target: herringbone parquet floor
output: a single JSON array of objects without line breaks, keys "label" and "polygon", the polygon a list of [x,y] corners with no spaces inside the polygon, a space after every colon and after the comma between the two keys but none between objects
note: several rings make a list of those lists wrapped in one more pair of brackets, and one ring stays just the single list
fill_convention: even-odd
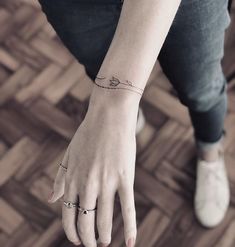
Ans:
[{"label": "herringbone parquet floor", "polygon": [[[54,246],[59,247],[72,246],[64,234],[61,222],[61,203],[47,204],[47,198],[61,159],[68,144],[76,129],[81,122],[87,109],[90,92],[93,85],[85,73],[82,65],[78,64],[62,44],[54,31],[47,22],[36,1],[30,0],[0,0],[0,144],[0,247],[45,247]],[[231,192],[231,202],[226,218],[217,228],[207,230],[198,223],[193,213],[193,197],[195,182],[195,149],[193,139],[193,131],[186,109],[178,100],[170,84],[157,63],[151,75],[141,103],[147,122],[144,128],[137,137],[137,159],[135,181],[135,198],[137,214],[138,231],[137,246],[156,247],[235,247],[235,80],[231,79],[235,76],[235,15],[231,14],[232,22],[226,33],[225,56],[223,62],[224,71],[229,80],[229,108],[225,123],[228,134],[226,138],[226,162],[230,180]],[[124,246],[122,221],[118,199],[115,204],[112,247]],[[235,11],[235,1],[233,1],[233,14]]]}]

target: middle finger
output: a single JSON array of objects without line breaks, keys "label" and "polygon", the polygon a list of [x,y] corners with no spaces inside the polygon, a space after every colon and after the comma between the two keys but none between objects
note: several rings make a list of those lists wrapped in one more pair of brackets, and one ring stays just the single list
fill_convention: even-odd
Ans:
[{"label": "middle finger", "polygon": [[[88,211],[87,215],[80,211],[78,211],[78,220],[77,224],[78,228],[78,232],[83,244],[87,247],[96,247],[97,245],[95,234],[95,218],[96,210],[91,210],[93,211]],[[83,195],[79,195],[80,207],[84,209],[93,209],[96,207],[97,193],[94,189],[93,191],[88,191]]]}]

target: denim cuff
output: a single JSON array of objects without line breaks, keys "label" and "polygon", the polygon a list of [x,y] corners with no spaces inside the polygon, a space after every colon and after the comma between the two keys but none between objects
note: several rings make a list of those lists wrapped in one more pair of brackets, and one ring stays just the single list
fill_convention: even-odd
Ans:
[{"label": "denim cuff", "polygon": [[214,142],[205,142],[200,140],[196,138],[195,140],[196,144],[196,147],[200,149],[209,149],[214,147],[218,145],[221,145],[221,142],[223,142],[225,137],[227,133],[226,134],[226,130],[223,130],[222,133],[221,137],[216,141]]}]

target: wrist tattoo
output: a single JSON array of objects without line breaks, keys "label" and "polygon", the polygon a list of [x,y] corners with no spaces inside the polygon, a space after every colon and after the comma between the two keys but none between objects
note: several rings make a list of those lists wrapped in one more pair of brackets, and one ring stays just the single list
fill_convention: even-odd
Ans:
[{"label": "wrist tattoo", "polygon": [[121,81],[116,77],[112,76],[112,78],[108,80],[108,85],[104,85],[99,84],[96,80],[101,81],[105,81],[106,83],[107,84],[107,78],[105,77],[100,77],[96,76],[95,80],[93,81],[95,85],[96,85],[103,88],[108,89],[122,89],[131,91],[136,93],[140,95],[142,95],[144,90],[138,87],[133,85],[133,83],[129,81],[130,80]]}]

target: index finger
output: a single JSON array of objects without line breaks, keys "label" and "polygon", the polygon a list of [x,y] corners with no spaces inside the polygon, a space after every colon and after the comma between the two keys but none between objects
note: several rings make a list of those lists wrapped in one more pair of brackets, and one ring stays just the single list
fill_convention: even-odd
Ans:
[{"label": "index finger", "polygon": [[[81,240],[80,240],[76,225],[78,212],[77,207],[66,207],[66,205],[62,204],[62,224],[65,232],[68,239],[76,245],[77,245],[81,244]],[[72,180],[71,182],[66,179],[65,189],[64,198],[64,202],[70,203],[69,202],[78,204],[79,200],[76,187],[76,185]]]}]

